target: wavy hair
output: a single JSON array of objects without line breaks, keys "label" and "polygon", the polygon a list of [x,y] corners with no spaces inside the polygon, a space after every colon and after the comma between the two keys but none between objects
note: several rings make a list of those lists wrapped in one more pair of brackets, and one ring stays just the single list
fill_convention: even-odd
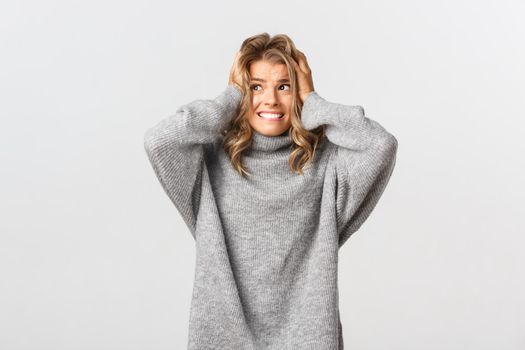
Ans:
[{"label": "wavy hair", "polygon": [[312,162],[317,148],[325,134],[324,124],[310,131],[303,128],[300,118],[303,104],[298,94],[296,71],[291,60],[298,62],[298,52],[292,40],[286,34],[277,34],[272,37],[266,32],[246,38],[240,47],[239,68],[242,80],[241,85],[243,97],[238,114],[232,118],[225,129],[221,131],[223,138],[223,148],[228,155],[235,170],[242,176],[251,176],[242,161],[243,153],[250,147],[253,132],[247,118],[251,108],[253,93],[250,88],[250,66],[254,61],[265,60],[273,64],[286,64],[291,82],[292,100],[291,127],[287,131],[292,140],[293,147],[288,160],[291,171],[303,175],[303,168]]}]

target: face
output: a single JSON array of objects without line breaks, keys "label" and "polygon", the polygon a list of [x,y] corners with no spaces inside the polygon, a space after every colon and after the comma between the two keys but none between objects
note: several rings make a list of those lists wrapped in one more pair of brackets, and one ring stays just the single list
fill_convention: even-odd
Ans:
[{"label": "face", "polygon": [[251,111],[248,116],[248,121],[252,128],[261,134],[268,136],[276,136],[282,134],[290,128],[291,124],[292,94],[288,71],[286,64],[273,64],[266,61],[260,60],[253,62],[250,66],[250,77],[251,75],[250,87],[253,95]]}]

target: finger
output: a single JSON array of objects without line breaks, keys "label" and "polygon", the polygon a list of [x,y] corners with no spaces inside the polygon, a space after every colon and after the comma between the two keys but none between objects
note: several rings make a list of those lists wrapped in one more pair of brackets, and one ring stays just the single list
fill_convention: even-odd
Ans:
[{"label": "finger", "polygon": [[299,69],[300,69],[300,67],[298,63],[292,58],[291,61],[293,65],[296,70]]},{"label": "finger", "polygon": [[304,66],[307,67],[308,67],[308,64],[307,59],[304,53],[301,52],[301,60]]},{"label": "finger", "polygon": [[304,68],[308,68],[308,66],[305,55],[301,52],[299,50],[298,59],[298,64],[301,68],[303,70],[307,70]]},{"label": "finger", "polygon": [[305,73],[303,67],[298,63],[294,61],[294,67],[296,71],[299,75],[304,75]]},{"label": "finger", "polygon": [[300,60],[302,60],[306,62],[307,60],[306,56],[303,52],[298,50],[299,56],[300,56]]},{"label": "finger", "polygon": [[301,68],[304,72],[308,72],[310,69],[310,68],[306,59],[307,58],[303,58],[301,61],[300,66],[301,64]]},{"label": "finger", "polygon": [[304,60],[302,58],[298,63],[298,65],[301,71],[304,72],[307,70],[307,66]]}]

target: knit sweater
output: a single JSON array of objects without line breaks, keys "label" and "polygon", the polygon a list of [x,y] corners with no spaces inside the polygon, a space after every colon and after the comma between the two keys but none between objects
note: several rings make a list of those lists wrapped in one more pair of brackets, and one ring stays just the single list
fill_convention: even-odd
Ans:
[{"label": "knit sweater", "polygon": [[243,157],[243,162],[252,176],[244,178],[233,167],[227,154],[222,147],[222,137],[218,130],[237,113],[243,94],[235,85],[228,85],[218,97],[210,100],[197,100],[187,103],[146,131],[143,143],[149,160],[165,192],[182,217],[195,241],[196,255],[194,282],[189,318],[188,349],[217,349],[240,350],[263,349],[317,349],[322,350],[343,349],[342,327],[339,312],[338,277],[338,250],[369,216],[384,191],[393,171],[397,149],[397,139],[377,122],[366,117],[361,106],[328,102],[314,91],[304,101],[301,118],[304,129],[311,130],[326,124],[326,136],[317,148],[313,162],[305,167],[303,175],[291,172],[288,161],[293,142],[287,132],[277,136],[266,136],[253,129],[252,144]]}]

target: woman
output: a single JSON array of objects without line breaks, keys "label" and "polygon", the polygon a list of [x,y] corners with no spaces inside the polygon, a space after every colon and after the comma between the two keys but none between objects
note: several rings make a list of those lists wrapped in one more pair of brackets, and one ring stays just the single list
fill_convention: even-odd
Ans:
[{"label": "woman", "polygon": [[145,148],[155,172],[165,191],[182,216],[196,242],[196,268],[190,315],[188,349],[343,349],[342,327],[339,315],[337,278],[338,250],[369,216],[387,185],[395,164],[397,140],[377,122],[364,116],[363,107],[330,103],[315,92],[311,72],[304,54],[298,51],[289,36],[264,33],[245,39],[232,67],[227,88],[214,100],[197,100],[184,105],[145,133]]}]

